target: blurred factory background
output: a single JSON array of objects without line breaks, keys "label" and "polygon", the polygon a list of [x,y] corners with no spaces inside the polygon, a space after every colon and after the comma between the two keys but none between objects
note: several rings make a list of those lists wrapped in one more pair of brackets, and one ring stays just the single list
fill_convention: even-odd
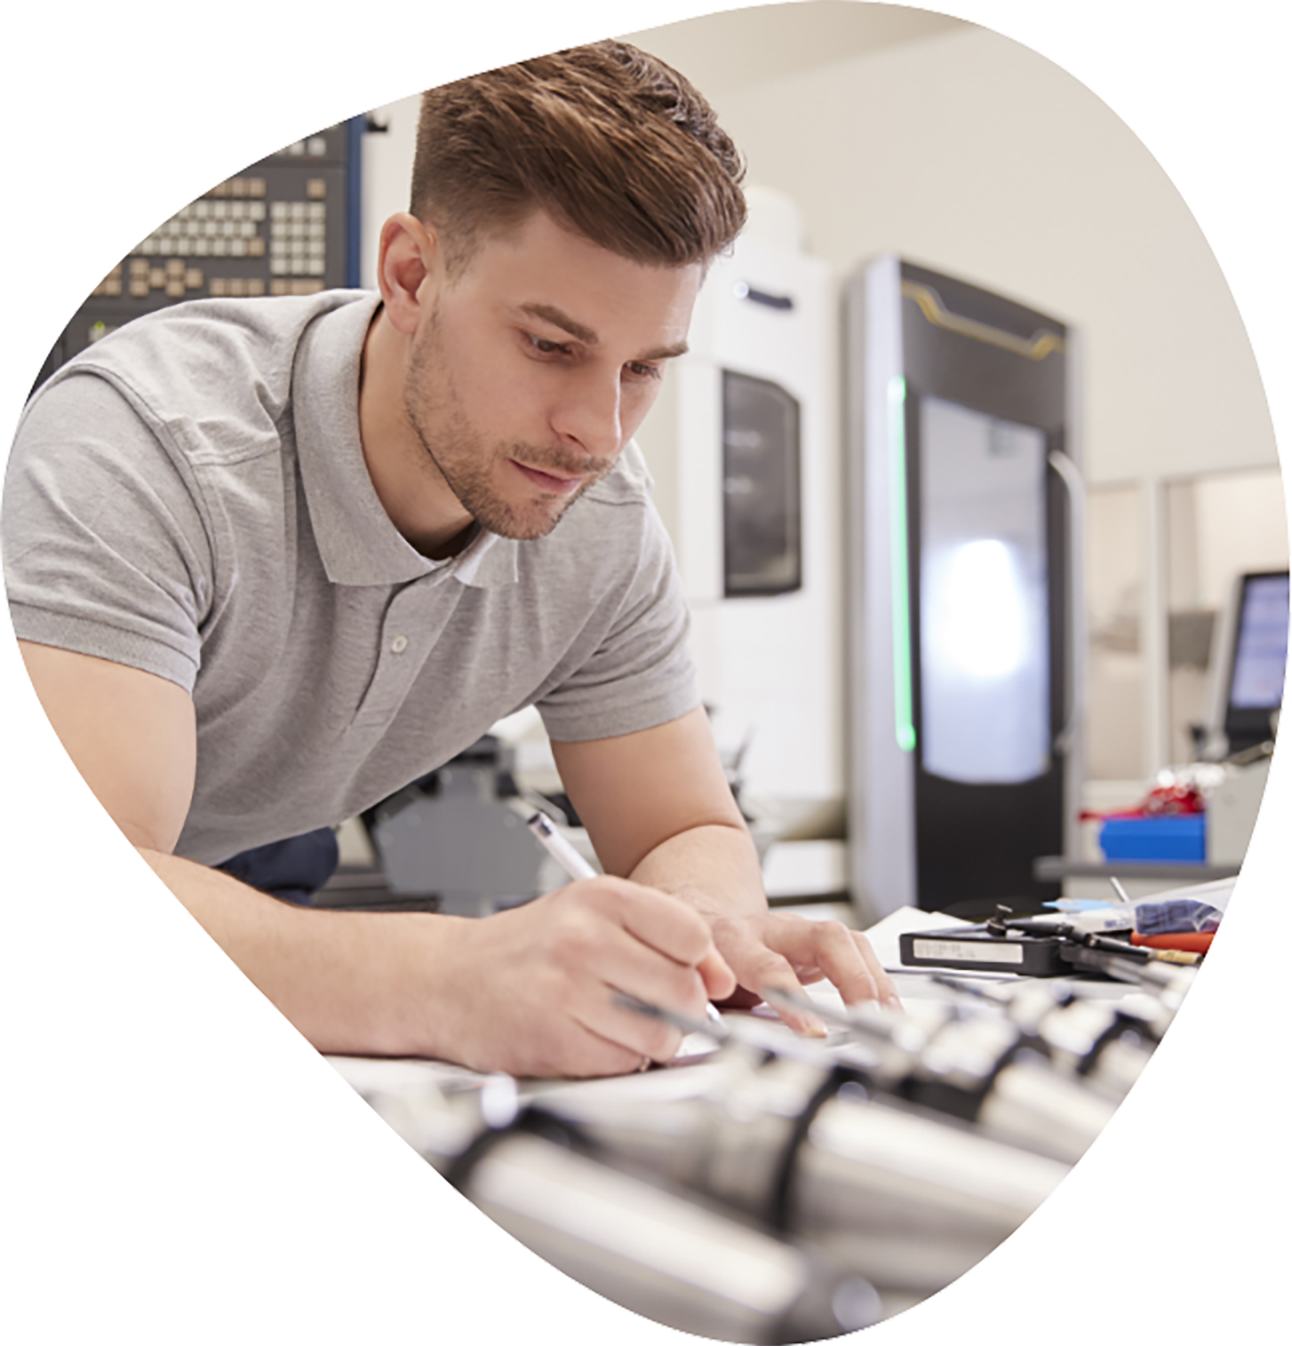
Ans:
[{"label": "blurred factory background", "polygon": [[[692,354],[671,373],[668,392],[639,435],[657,482],[657,500],[678,547],[695,619],[695,646],[720,743],[776,841],[766,851],[767,887],[774,898],[847,893],[866,839],[866,801],[849,788],[850,687],[868,676],[848,663],[849,536],[861,523],[848,508],[848,408],[860,393],[844,330],[848,282],[873,259],[891,254],[1057,318],[1075,333],[1070,436],[1085,482],[1076,660],[1083,676],[1079,786],[1066,802],[1068,850],[1097,859],[1097,824],[1072,825],[1082,808],[1096,813],[1135,805],[1162,770],[1194,758],[1190,726],[1213,723],[1219,624],[1240,575],[1287,568],[1287,526],[1272,426],[1242,323],[1208,244],[1166,175],[1126,126],[1081,84],[1030,51],[989,31],[936,14],[896,7],[823,3],[737,10],[627,36],[676,66],[704,91],[748,159],[753,215],[732,265],[714,268],[697,315]],[[794,393],[801,413],[800,588],[724,597],[721,570],[722,473],[715,368],[779,383]],[[386,132],[364,143],[363,223],[368,238],[402,201],[417,109],[413,98],[375,111]],[[792,314],[731,297],[750,267],[771,278],[767,289],[799,296]],[[853,894],[854,901],[884,909],[883,896]],[[522,764],[542,752],[520,746]]]},{"label": "blurred factory background", "polygon": [[[1099,815],[1141,807],[1165,770],[1222,820],[1219,837],[1153,841],[1116,854],[1146,885],[1173,879],[1173,863],[1234,868],[1253,823],[1268,762],[1202,775],[1191,765],[1258,741],[1280,696],[1282,636],[1265,624],[1264,670],[1247,680],[1244,733],[1231,745],[1224,735],[1246,577],[1287,571],[1287,538],[1268,416],[1235,302],[1202,232],[1138,141],[1082,89],[995,43],[979,43],[969,98],[959,30],[932,16],[874,14],[839,47],[839,23],[823,11],[796,25],[796,48],[753,60],[714,24],[642,36],[704,89],[747,157],[752,217],[732,256],[713,266],[697,308],[690,355],[676,364],[641,435],[693,614],[693,647],[720,748],[764,854],[768,895],[778,902],[849,899],[863,922],[908,902],[935,908],[999,898],[1028,903],[1099,884]],[[138,312],[202,295],[300,294],[328,286],[370,286],[381,221],[405,207],[418,104],[415,97],[301,140],[181,209],[108,274],[50,355],[49,369]],[[325,902],[443,902],[474,910],[536,894],[556,879],[505,803],[518,788],[565,806],[537,716],[519,716],[457,776],[480,809],[444,799],[437,774],[343,830],[344,869]],[[1006,553],[996,570],[964,553],[940,583],[936,541],[989,542],[1000,497],[952,486],[935,502],[920,497],[958,461],[952,424],[946,450],[916,443],[926,403],[983,417],[982,434],[1035,432],[1032,515],[1001,527],[1028,555],[1033,599],[1020,599]],[[867,416],[888,394],[863,367],[885,341],[896,343],[888,374],[910,388],[905,470],[863,487],[890,434]],[[1001,656],[1016,606],[1030,630],[1030,674],[974,667],[966,641]],[[1023,698],[1033,703],[1032,748],[1009,748],[1000,709]],[[865,307],[878,258],[902,269],[887,318]],[[905,538],[891,538],[874,492],[902,492]],[[479,878],[474,899],[444,867],[444,836]],[[893,746],[879,729],[906,701],[912,723]],[[934,727],[958,722],[980,728],[957,750]],[[934,875],[977,876],[960,896]],[[921,356],[924,325],[942,336]],[[1012,751],[1031,766],[1001,767]]]}]

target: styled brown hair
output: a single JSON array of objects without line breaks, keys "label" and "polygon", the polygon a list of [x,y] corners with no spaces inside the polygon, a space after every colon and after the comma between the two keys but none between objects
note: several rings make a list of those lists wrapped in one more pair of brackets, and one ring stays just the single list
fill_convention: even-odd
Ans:
[{"label": "styled brown hair", "polygon": [[450,273],[466,265],[482,237],[514,230],[536,207],[594,244],[641,264],[664,266],[704,265],[733,242],[745,222],[746,206],[740,186],[745,164],[708,103],[684,77],[656,58],[628,44],[608,41],[566,50],[456,81],[423,94],[412,180],[410,212],[440,231]]}]

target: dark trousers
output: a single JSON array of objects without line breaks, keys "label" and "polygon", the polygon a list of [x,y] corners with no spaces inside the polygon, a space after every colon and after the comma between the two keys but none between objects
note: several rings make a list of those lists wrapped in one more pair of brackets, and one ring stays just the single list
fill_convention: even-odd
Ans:
[{"label": "dark trousers", "polygon": [[254,888],[285,901],[308,906],[314,893],[323,887],[335,871],[339,861],[339,849],[333,829],[325,827],[308,833],[247,850],[228,859],[216,867]]}]

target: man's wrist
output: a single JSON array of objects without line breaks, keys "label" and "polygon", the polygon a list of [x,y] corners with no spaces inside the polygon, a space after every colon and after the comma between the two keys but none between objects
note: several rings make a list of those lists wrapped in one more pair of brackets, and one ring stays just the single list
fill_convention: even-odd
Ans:
[{"label": "man's wrist", "polygon": [[693,908],[710,925],[728,918],[755,917],[768,911],[756,850],[745,828],[709,823],[668,840],[646,856],[630,876],[632,880],[677,897]]}]

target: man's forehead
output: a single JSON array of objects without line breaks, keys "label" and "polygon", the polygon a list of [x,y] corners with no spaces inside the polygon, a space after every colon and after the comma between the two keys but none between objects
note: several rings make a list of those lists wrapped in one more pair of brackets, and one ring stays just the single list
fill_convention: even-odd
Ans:
[{"label": "man's forehead", "polygon": [[698,262],[674,265],[642,261],[596,241],[569,227],[541,208],[535,208],[516,222],[482,234],[479,239],[471,262],[489,264],[490,256],[496,260],[509,257],[516,263],[532,258],[536,261],[564,257],[577,261],[579,265],[596,268],[600,266],[629,269],[651,283],[667,286],[686,279],[702,280],[706,267]]}]

